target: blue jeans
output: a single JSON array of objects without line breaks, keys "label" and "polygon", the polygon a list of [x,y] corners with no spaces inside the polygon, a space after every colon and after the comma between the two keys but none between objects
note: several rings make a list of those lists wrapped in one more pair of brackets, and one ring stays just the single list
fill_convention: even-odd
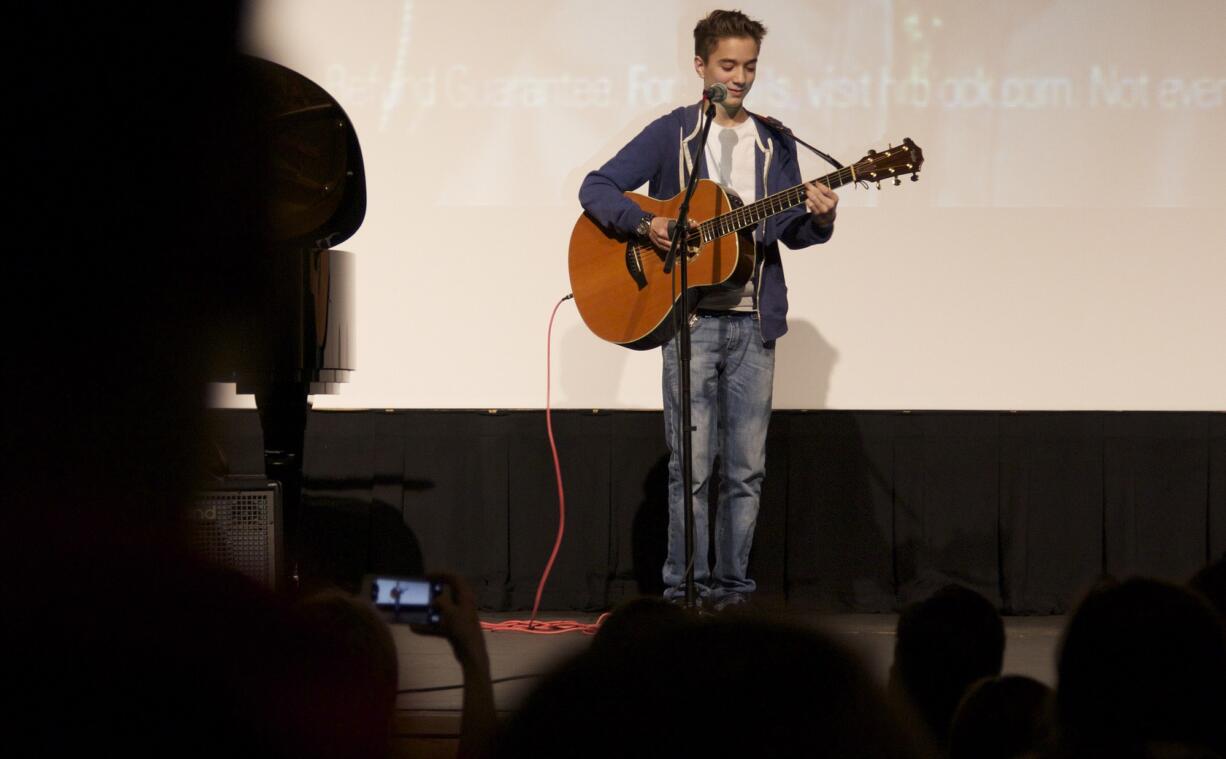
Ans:
[{"label": "blue jeans", "polygon": [[[692,459],[695,538],[694,571],[697,592],[706,602],[716,604],[733,595],[747,596],[757,588],[747,573],[765,469],[765,442],[771,412],[775,347],[763,345],[757,315],[700,316],[691,331],[692,443]],[[681,442],[677,354],[673,340],[663,345],[663,387],[665,432],[670,447],[668,557],[663,568],[666,600],[683,598],[686,567],[682,467],[678,449]],[[715,528],[715,564],[712,572],[708,552],[708,496],[713,462],[717,452],[722,460]]]}]

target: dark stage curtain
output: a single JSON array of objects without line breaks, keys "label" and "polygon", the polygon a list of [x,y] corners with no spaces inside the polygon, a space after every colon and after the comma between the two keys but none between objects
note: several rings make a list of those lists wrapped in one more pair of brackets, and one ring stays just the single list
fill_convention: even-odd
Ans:
[{"label": "dark stage curtain", "polygon": [[[1181,581],[1226,548],[1226,414],[1125,412],[933,412],[779,411],[771,419],[767,468],[751,570],[764,595],[804,610],[891,612],[951,581],[979,590],[1010,614],[1064,613],[1101,574],[1143,574]],[[555,537],[558,507],[543,411],[396,410],[310,413],[304,459],[306,482],[302,566],[305,574],[355,588],[364,573],[376,571],[410,574],[446,569],[469,576],[487,610],[529,609]],[[597,610],[639,594],[658,594],[665,549],[667,457],[660,412],[566,411],[553,414],[567,497],[566,535],[542,603],[549,610]],[[213,432],[235,474],[261,472],[259,421],[254,411],[214,411]]]}]

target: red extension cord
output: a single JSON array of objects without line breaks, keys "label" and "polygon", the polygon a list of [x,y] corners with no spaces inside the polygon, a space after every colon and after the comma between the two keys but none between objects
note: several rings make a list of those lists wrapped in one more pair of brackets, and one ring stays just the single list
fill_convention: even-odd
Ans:
[{"label": "red extension cord", "polygon": [[538,586],[530,620],[509,620],[497,623],[481,622],[482,630],[508,632],[523,632],[535,634],[552,635],[574,632],[594,635],[607,614],[603,614],[593,623],[586,623],[570,620],[560,620],[537,622],[537,616],[543,591],[554,564],[563,539],[565,524],[565,503],[563,482],[555,439],[553,433],[551,414],[551,360],[552,328],[556,314],[562,303],[574,297],[569,293],[556,304],[550,317],[547,338],[546,426],[555,469],[559,508],[558,529],[554,546]]}]

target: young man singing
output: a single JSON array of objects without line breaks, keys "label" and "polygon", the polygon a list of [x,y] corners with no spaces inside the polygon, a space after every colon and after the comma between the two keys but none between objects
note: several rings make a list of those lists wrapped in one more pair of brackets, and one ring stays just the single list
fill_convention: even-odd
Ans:
[{"label": "young man singing", "polygon": [[[695,532],[694,577],[702,604],[718,609],[747,602],[757,586],[747,572],[765,468],[765,441],[771,410],[775,340],[786,332],[787,299],[779,243],[795,249],[826,242],[833,232],[838,196],[823,184],[805,184],[805,203],[766,219],[753,231],[758,261],[752,279],[739,292],[718,291],[702,296],[691,332],[692,444]],[[742,106],[754,82],[764,25],[737,11],[714,11],[695,26],[695,69],[705,89],[718,82],[727,87],[728,97],[716,106],[714,121],[706,145],[699,145],[701,104],[679,108],[655,120],[602,167],[586,176],[579,193],[581,205],[598,223],[628,235],[636,235],[667,251],[670,220],[646,213],[622,194],[649,182],[648,195],[667,199],[683,191],[692,170],[729,188],[746,204],[801,183],[794,139],[770,124],[752,116]],[[683,600],[686,569],[677,354],[672,341],[663,346],[663,397],[666,434],[670,448],[668,556],[663,571],[667,600]],[[713,570],[708,559],[708,487],[715,455],[721,459]]]}]

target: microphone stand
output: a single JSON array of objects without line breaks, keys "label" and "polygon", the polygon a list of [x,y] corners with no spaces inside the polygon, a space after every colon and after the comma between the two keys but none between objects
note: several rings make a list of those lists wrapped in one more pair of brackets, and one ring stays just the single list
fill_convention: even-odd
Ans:
[{"label": "microphone stand", "polygon": [[678,345],[679,402],[681,414],[680,424],[682,432],[679,454],[682,462],[682,482],[684,498],[685,559],[686,563],[685,584],[686,607],[694,608],[697,602],[694,575],[695,531],[693,493],[691,399],[690,365],[691,353],[689,324],[688,255],[685,244],[689,236],[688,215],[690,202],[695,190],[699,171],[698,161],[702,159],[709,132],[715,115],[715,104],[704,95],[705,121],[698,144],[698,156],[694,161],[686,192],[680,207],[669,250],[664,262],[663,273],[670,273],[674,262],[679,262],[680,276],[680,307],[674,309],[674,315]]}]

